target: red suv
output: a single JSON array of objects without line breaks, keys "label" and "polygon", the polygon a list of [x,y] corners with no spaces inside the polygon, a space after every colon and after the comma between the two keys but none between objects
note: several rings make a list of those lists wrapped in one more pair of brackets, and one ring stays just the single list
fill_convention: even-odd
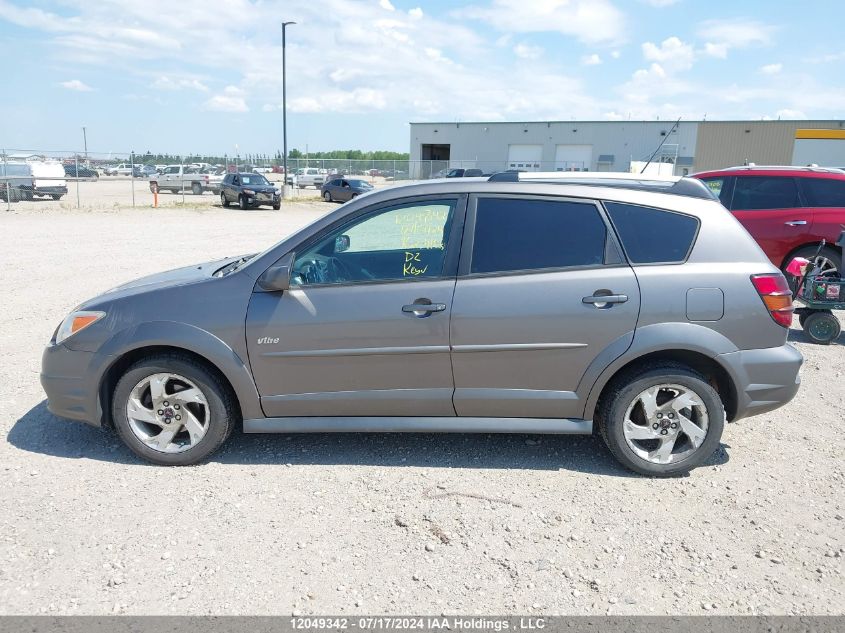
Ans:
[{"label": "red suv", "polygon": [[845,227],[845,171],[836,169],[791,167],[735,167],[721,170],[697,173],[693,176],[704,181],[755,239],[772,262],[783,270],[794,256],[812,258],[823,238],[828,242],[819,255],[819,262],[827,272],[842,271],[842,250],[834,244]]}]

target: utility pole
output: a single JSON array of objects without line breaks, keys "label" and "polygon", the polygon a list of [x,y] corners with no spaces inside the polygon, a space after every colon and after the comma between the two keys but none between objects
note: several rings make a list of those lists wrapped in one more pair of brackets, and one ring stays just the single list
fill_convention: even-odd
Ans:
[{"label": "utility pole", "polygon": [[85,164],[87,168],[89,166],[87,146],[87,136],[86,127],[82,126],[84,144]]},{"label": "utility pole", "polygon": [[286,119],[286,30],[287,26],[296,24],[294,21],[282,22],[282,76],[283,98],[282,102],[283,116],[283,157],[284,169],[283,192],[283,198],[288,198],[290,194],[288,186],[288,174],[287,157],[288,153],[287,144]]}]

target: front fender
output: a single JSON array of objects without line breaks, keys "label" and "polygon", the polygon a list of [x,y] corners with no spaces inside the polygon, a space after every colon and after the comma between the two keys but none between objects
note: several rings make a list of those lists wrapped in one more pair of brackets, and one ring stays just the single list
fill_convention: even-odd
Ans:
[{"label": "front fender", "polygon": [[126,354],[148,347],[164,346],[189,351],[206,359],[224,375],[233,388],[244,419],[264,418],[257,389],[249,367],[231,347],[212,333],[184,323],[165,321],[154,321],[127,328],[117,333],[100,346],[95,355],[95,361],[91,364],[100,367],[95,383],[101,387],[105,377],[110,369]]},{"label": "front fender", "polygon": [[[585,401],[584,419],[592,419],[599,398],[605,386],[622,367],[639,358],[655,352],[681,351],[698,353],[712,359],[723,367],[736,383],[736,377],[732,368],[727,366],[719,359],[718,355],[737,351],[736,345],[723,335],[705,326],[692,323],[675,323],[661,323],[645,326],[636,330],[633,341],[626,351],[618,356],[601,371],[593,384]],[[591,367],[588,373],[597,369]]]}]

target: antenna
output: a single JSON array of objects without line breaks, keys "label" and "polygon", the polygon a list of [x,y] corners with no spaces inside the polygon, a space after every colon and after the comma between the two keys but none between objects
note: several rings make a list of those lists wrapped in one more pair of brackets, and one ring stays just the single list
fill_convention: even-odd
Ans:
[{"label": "antenna", "polygon": [[664,137],[656,149],[649,158],[648,160],[641,170],[640,174],[643,174],[648,166],[652,161],[663,146],[666,141],[674,131],[679,125],[681,118],[680,116],[667,133]]}]

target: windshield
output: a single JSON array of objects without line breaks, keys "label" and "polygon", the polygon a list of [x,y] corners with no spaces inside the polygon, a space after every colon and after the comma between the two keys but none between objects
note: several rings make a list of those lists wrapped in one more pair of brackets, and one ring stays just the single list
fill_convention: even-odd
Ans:
[{"label": "windshield", "polygon": [[243,185],[269,185],[269,182],[262,175],[256,174],[241,174],[240,178]]}]

